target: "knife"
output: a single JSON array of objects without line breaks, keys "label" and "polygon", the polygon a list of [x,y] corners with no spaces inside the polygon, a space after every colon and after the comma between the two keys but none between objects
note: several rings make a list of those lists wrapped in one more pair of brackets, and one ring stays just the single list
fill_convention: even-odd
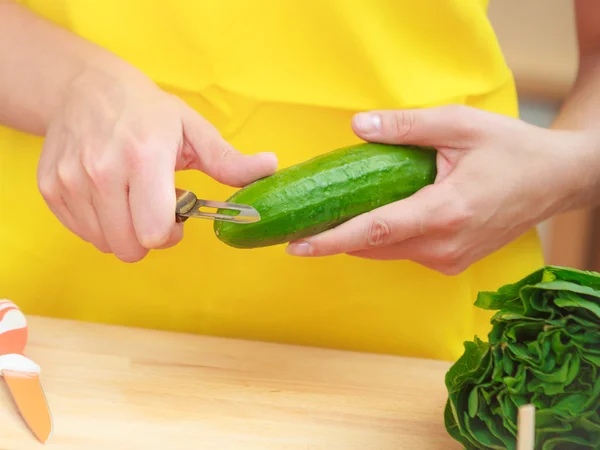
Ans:
[{"label": "knife", "polygon": [[23,354],[28,338],[28,332],[26,318],[15,303],[5,299],[0,299],[0,374],[4,379],[23,419],[36,438],[42,443],[46,443],[52,434],[53,425],[48,405],[39,379],[40,367]]},{"label": "knife", "polygon": [[[193,192],[186,190],[176,188],[176,222],[183,222],[191,217],[233,222],[240,223],[252,223],[260,220],[260,215],[257,210],[248,205],[199,199]],[[205,207],[233,211],[235,215],[216,213],[200,210]]]}]

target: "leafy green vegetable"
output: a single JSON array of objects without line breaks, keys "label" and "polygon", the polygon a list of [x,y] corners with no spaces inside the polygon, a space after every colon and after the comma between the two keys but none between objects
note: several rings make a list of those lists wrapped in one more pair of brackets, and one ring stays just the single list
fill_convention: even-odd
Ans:
[{"label": "leafy green vegetable", "polygon": [[475,337],[473,342],[465,342],[465,351],[445,375],[448,398],[444,416],[447,432],[468,450],[483,449],[516,449],[518,406],[532,402],[536,408],[536,449],[547,450],[600,449],[600,273],[584,271],[564,267],[546,266],[521,280],[502,287],[495,292],[480,292],[475,305],[483,309],[496,310],[487,343]]}]

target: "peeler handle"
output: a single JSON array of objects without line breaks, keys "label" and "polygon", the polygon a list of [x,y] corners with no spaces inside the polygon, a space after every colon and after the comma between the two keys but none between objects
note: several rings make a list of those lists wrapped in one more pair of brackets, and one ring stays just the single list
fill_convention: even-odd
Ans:
[{"label": "peeler handle", "polygon": [[180,223],[184,222],[189,218],[185,215],[195,206],[197,199],[196,195],[191,191],[175,188],[176,194],[176,222]]},{"label": "peeler handle", "polygon": [[[178,223],[184,222],[190,217],[218,220],[240,223],[252,223],[260,220],[260,214],[252,206],[225,202],[215,201],[203,199],[199,199],[193,192],[177,188],[175,188],[176,196],[176,205],[175,218]],[[237,214],[226,214],[220,211],[220,209],[230,210]],[[217,212],[212,212],[201,210],[203,208],[217,209]]]}]

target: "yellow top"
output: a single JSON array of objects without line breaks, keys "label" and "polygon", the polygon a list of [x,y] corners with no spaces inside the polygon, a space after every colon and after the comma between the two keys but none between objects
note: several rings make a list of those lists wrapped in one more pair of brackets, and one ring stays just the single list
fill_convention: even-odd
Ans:
[{"label": "yellow top", "polygon": [[[165,89],[178,95],[219,128],[226,139],[243,152],[276,151],[282,168],[358,140],[349,127],[352,114],[359,110],[432,106],[449,103],[465,104],[513,116],[518,113],[513,81],[486,16],[486,0],[374,0],[366,3],[347,0],[308,0],[300,3],[275,0],[185,1],[157,2],[142,0],[22,0],[30,8],[78,34],[105,47],[141,69]],[[301,259],[286,255],[282,246],[253,250],[237,250],[220,243],[213,234],[211,221],[193,220],[186,222],[185,239],[173,249],[152,252],[143,262],[128,265],[99,252],[63,228],[49,211],[28,218],[28,210],[45,210],[36,185],[36,165],[43,140],[0,128],[0,191],[3,197],[0,225],[0,297],[9,297],[28,313],[245,338],[448,359],[456,359],[462,352],[462,342],[477,333],[486,337],[490,315],[471,306],[479,289],[494,289],[539,267],[543,261],[540,247],[534,231],[456,277],[447,277],[407,261],[369,261],[343,255],[319,259]],[[177,184],[209,199],[225,199],[234,191],[197,172],[177,173]],[[19,191],[19,199],[8,193],[9,188]]]}]

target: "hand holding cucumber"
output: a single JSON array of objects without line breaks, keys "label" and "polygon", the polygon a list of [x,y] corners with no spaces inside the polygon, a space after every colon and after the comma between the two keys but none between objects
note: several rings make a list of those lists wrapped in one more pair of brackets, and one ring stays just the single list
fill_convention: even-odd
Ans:
[{"label": "hand holding cucumber", "polygon": [[598,158],[593,144],[586,136],[577,132],[549,130],[533,126],[519,120],[467,107],[447,106],[437,108],[403,111],[377,111],[357,115],[353,123],[355,134],[368,141],[391,144],[409,144],[434,147],[438,150],[436,182],[425,187],[409,197],[386,205],[360,215],[330,230],[292,242],[287,249],[288,253],[299,256],[324,256],[345,253],[360,257],[376,259],[408,259],[446,274],[458,274],[473,263],[505,245],[541,221],[585,201],[583,197],[590,194],[589,181],[597,178]]},{"label": "hand holding cucumber", "polygon": [[275,170],[277,162],[273,155],[245,156],[233,149],[220,135],[216,129],[182,101],[164,92],[143,75],[132,70],[122,77],[109,70],[89,70],[76,78],[65,90],[66,95],[49,123],[38,171],[39,188],[50,209],[68,229],[103,252],[113,253],[124,262],[140,261],[151,249],[170,247],[182,238],[183,225],[174,221],[175,199],[174,171],[184,169],[199,169],[223,184],[242,186]]}]

